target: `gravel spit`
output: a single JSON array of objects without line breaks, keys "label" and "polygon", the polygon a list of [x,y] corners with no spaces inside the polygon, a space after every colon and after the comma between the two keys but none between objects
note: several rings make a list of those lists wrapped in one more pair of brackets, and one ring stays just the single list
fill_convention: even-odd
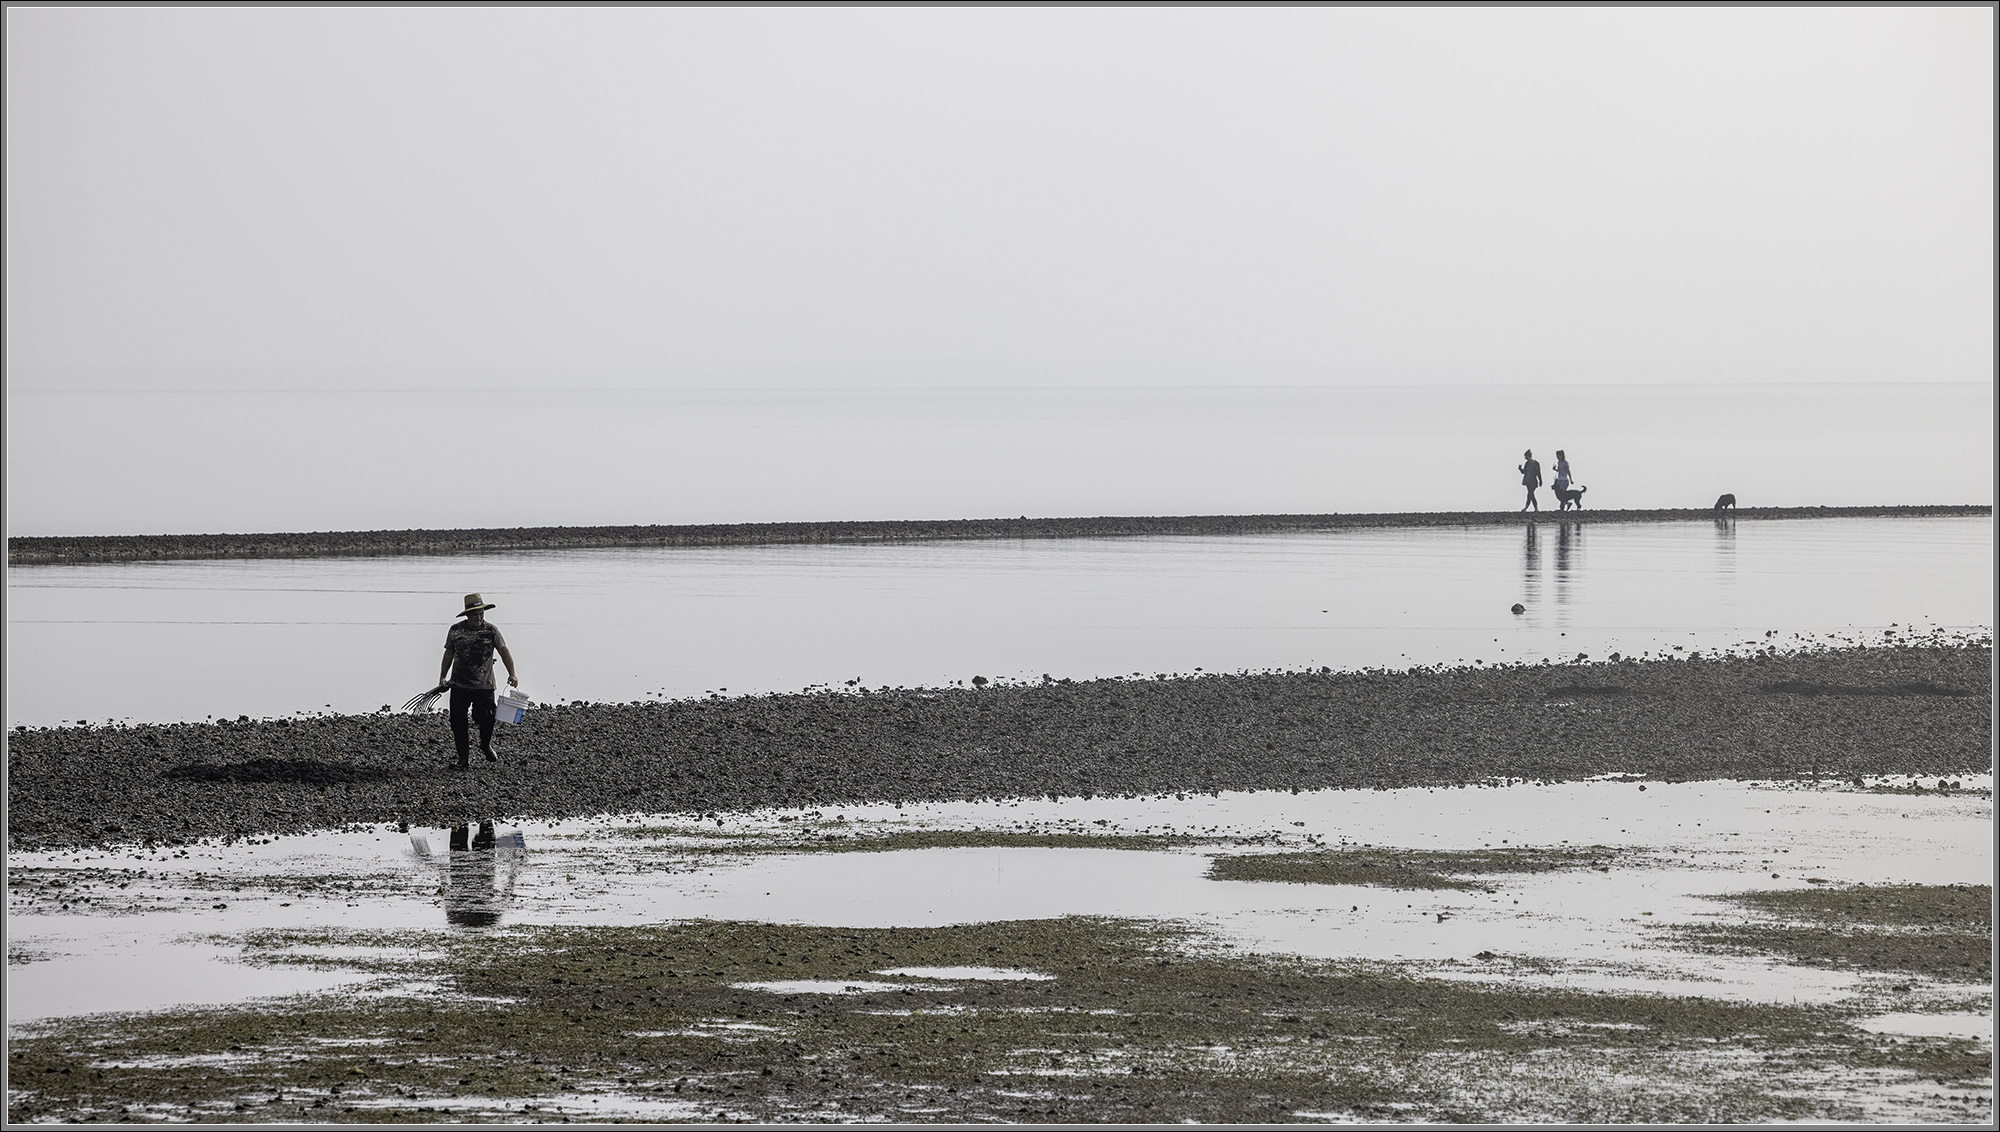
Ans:
[{"label": "gravel spit", "polygon": [[448,770],[450,739],[443,715],[321,715],[224,723],[15,729],[8,737],[9,848],[30,849],[297,833],[379,821],[442,824],[483,817],[548,819],[612,812],[696,813],[837,804],[1219,791],[1464,785],[1501,779],[1569,780],[1620,772],[1662,780],[1964,774],[1991,771],[1991,641],[1982,640],[1737,656],[1398,671],[1298,672],[991,684],[982,688],[857,690],[624,704],[569,704],[542,708],[498,734],[501,762]]}]

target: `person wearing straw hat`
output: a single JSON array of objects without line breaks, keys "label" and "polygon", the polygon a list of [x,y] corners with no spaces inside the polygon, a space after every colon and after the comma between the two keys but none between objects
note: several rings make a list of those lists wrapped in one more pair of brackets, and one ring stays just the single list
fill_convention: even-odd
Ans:
[{"label": "person wearing straw hat", "polygon": [[457,754],[455,770],[469,770],[469,717],[479,725],[481,748],[488,762],[498,761],[492,741],[496,720],[495,687],[492,663],[496,650],[508,672],[508,685],[518,687],[515,662],[498,627],[485,620],[485,611],[497,607],[484,601],[479,593],[465,595],[461,620],[448,629],[439,679],[440,685],[449,685],[449,714]]}]

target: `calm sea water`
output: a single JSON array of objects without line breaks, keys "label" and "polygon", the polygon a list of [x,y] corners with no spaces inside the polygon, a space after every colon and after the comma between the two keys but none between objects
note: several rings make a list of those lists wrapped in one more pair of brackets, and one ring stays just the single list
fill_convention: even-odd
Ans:
[{"label": "calm sea water", "polygon": [[1029,516],[1482,510],[1519,507],[1516,466],[1529,447],[1549,466],[1556,448],[1566,449],[1589,504],[1601,507],[1705,506],[1727,491],[1747,506],[1993,502],[1992,387],[1980,384],[1771,386],[1183,388],[431,393],[8,394],[6,518],[11,536]]},{"label": "calm sea water", "polygon": [[1892,624],[1990,629],[1993,623],[1993,522],[1986,519],[1733,520],[1591,526],[1547,520],[1530,527],[1361,530],[1311,535],[581,551],[459,557],[155,563],[15,569],[9,572],[6,683],[8,725],[115,719],[154,721],[398,705],[435,681],[445,630],[466,591],[486,594],[519,662],[524,686],[539,697],[605,701],[794,690],[817,684],[936,686],[981,676],[1030,679],[1318,666],[1347,668],[1441,662],[1498,662],[1731,646],[1767,636],[1874,635]]}]

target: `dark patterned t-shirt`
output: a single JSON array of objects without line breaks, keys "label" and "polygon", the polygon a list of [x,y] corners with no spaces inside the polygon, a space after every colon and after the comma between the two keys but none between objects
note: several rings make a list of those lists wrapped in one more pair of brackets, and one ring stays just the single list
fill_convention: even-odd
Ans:
[{"label": "dark patterned t-shirt", "polygon": [[495,650],[506,647],[506,641],[497,627],[489,621],[476,627],[463,620],[449,628],[445,647],[452,652],[454,659],[449,681],[452,686],[473,689],[494,689],[493,661]]}]

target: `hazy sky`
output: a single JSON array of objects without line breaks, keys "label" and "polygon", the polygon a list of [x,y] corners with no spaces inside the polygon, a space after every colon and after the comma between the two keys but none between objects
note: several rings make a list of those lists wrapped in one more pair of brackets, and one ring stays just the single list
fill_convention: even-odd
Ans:
[{"label": "hazy sky", "polygon": [[11,389],[671,385],[1989,380],[1993,359],[1993,12],[1988,9],[1055,9],[15,8],[6,10],[7,375]]}]

